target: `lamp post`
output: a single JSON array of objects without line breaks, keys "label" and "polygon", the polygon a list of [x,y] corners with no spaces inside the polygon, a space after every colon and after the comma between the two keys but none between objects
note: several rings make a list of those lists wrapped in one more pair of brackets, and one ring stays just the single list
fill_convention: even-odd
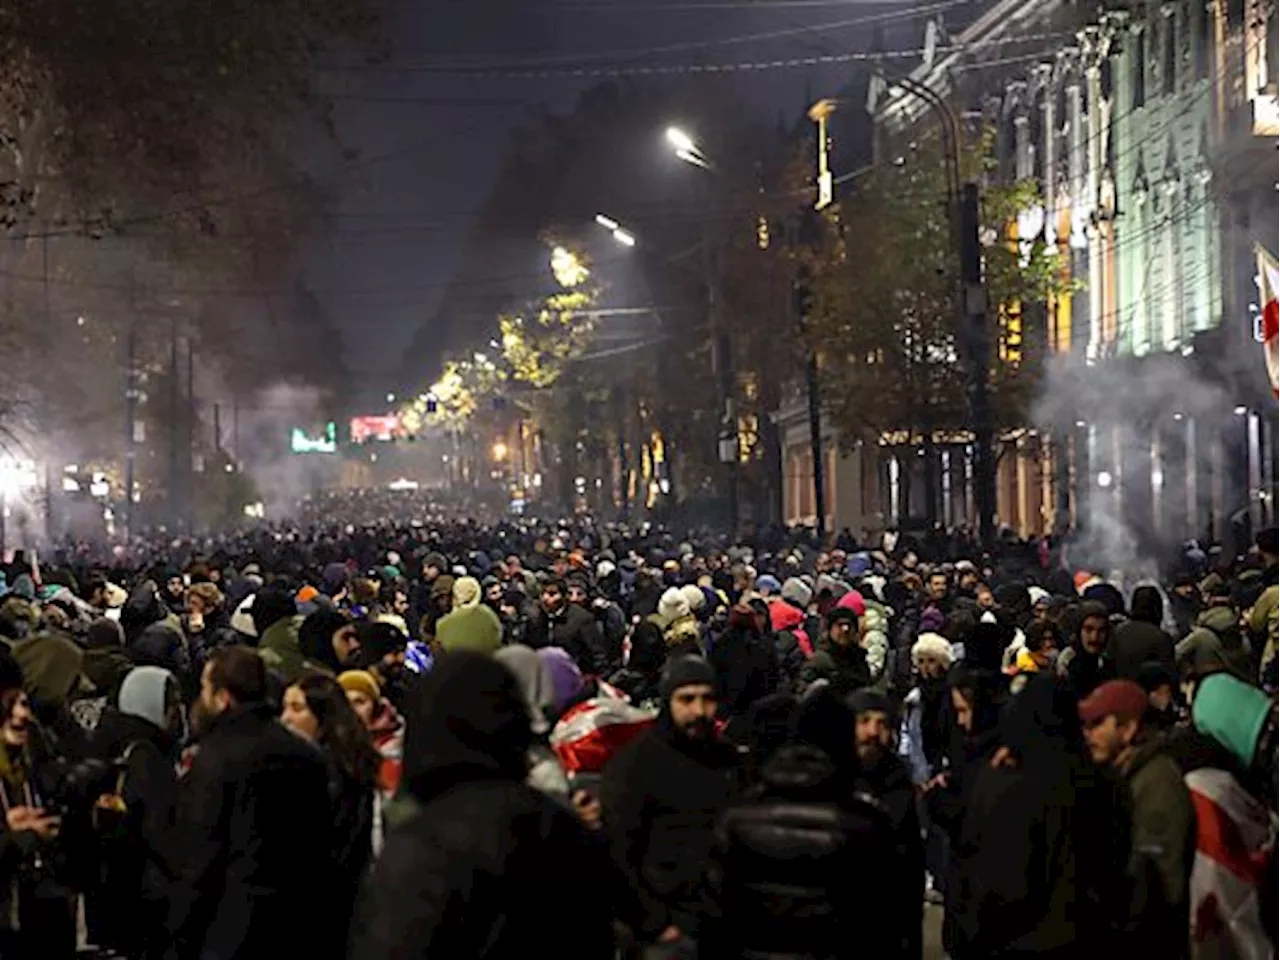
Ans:
[{"label": "lamp post", "polygon": [[[703,263],[707,300],[708,322],[712,340],[712,366],[717,388],[720,411],[720,428],[718,438],[718,458],[725,467],[730,536],[736,537],[739,520],[739,472],[740,446],[735,398],[731,347],[728,332],[723,322],[719,305],[719,279],[714,257],[715,253],[707,224],[709,218],[704,218]],[[708,172],[715,172],[715,167],[694,138],[679,128],[667,127],[665,138],[679,160]],[[705,201],[705,188],[700,182],[699,191]]]}]

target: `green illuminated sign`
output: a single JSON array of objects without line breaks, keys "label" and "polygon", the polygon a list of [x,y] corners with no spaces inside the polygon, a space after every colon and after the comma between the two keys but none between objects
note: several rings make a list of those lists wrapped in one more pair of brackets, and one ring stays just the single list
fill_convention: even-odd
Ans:
[{"label": "green illuminated sign", "polygon": [[302,428],[294,427],[291,433],[291,451],[296,454],[334,454],[337,449],[336,424],[331,421],[326,424],[323,436],[318,438],[311,438]]}]

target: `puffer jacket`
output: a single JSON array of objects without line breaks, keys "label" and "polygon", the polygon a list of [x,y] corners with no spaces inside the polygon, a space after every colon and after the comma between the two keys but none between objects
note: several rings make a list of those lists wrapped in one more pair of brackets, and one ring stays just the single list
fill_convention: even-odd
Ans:
[{"label": "puffer jacket", "polygon": [[889,863],[895,853],[888,815],[870,795],[853,793],[824,752],[808,745],[783,746],[765,766],[761,785],[744,802],[728,810],[719,821],[708,869],[708,885],[716,912],[701,934],[700,951],[711,957],[796,958],[832,958],[848,956],[852,945],[867,956],[895,957],[901,954],[890,941],[892,932],[882,920],[890,906],[880,885],[866,883],[866,865]]}]

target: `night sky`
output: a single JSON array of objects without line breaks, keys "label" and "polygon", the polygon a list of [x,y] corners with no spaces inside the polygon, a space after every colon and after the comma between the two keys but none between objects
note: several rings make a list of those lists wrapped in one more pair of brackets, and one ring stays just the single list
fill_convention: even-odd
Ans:
[{"label": "night sky", "polygon": [[[422,322],[432,317],[454,270],[474,211],[483,204],[509,134],[535,103],[567,112],[578,93],[602,78],[483,76],[440,73],[441,65],[475,63],[520,69],[532,60],[556,71],[564,65],[687,64],[771,60],[866,48],[874,28],[865,22],[831,28],[832,23],[894,17],[888,26],[896,44],[910,47],[921,29],[899,14],[922,3],[875,3],[864,0],[763,0],[758,6],[738,0],[389,0],[386,58],[377,64],[335,61],[323,71],[324,86],[338,96],[337,126],[343,145],[355,152],[350,162],[322,177],[338,200],[332,233],[314,240],[308,279],[344,335],[346,363],[370,387],[393,376],[404,348]],[[853,67],[837,65],[743,73],[734,77],[743,105],[767,119],[800,117],[807,92],[819,96],[833,92],[849,78]],[[731,39],[765,32],[791,35],[740,43]],[[626,51],[673,44],[681,49],[625,55]],[[696,85],[697,75],[681,75],[674,82]]]}]

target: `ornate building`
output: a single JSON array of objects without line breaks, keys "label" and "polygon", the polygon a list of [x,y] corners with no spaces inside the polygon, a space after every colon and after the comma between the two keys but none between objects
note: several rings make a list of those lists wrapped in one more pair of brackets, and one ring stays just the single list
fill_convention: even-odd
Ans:
[{"label": "ornate building", "polygon": [[[999,165],[991,176],[1038,183],[1040,201],[1008,227],[1012,241],[1040,239],[1059,246],[1071,291],[1042,304],[989,305],[1001,346],[1037,337],[1047,358],[1039,397],[1022,427],[1000,437],[998,519],[1025,535],[1119,518],[1135,537],[1177,538],[1207,532],[1220,537],[1245,506],[1255,523],[1274,519],[1276,407],[1267,385],[1261,347],[1253,341],[1255,246],[1276,251],[1275,5],[1255,0],[1135,0],[1094,15],[1057,0],[1002,0],[957,36],[926,46],[926,60],[910,77],[946,99],[955,113],[995,124]],[[930,120],[925,102],[901,84],[883,87],[873,102],[880,145]],[[966,486],[972,473],[966,461],[950,484]]]}]

